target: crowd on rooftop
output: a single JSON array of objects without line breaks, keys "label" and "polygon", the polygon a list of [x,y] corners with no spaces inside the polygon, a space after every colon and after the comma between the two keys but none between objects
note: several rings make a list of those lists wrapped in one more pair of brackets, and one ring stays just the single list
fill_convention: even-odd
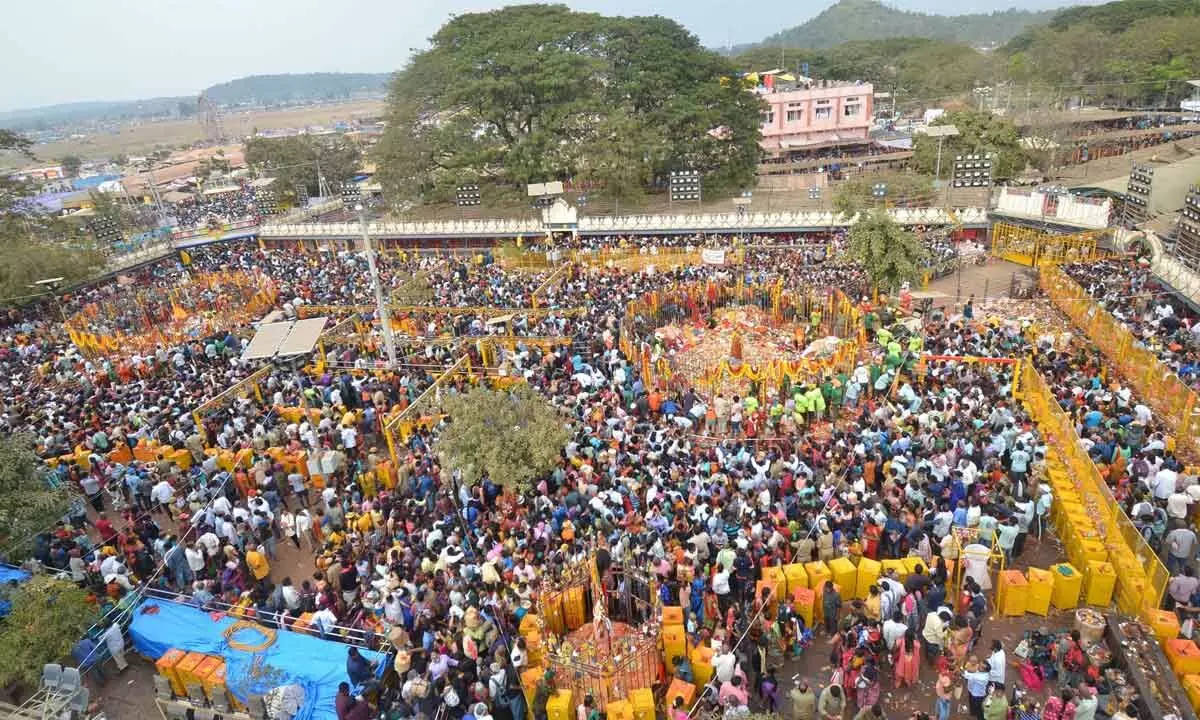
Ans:
[{"label": "crowd on rooftop", "polygon": [[171,205],[171,211],[176,220],[176,225],[181,228],[201,228],[252,218],[261,214],[262,210],[259,205],[257,190],[248,184],[235,189],[209,194],[200,194]]}]

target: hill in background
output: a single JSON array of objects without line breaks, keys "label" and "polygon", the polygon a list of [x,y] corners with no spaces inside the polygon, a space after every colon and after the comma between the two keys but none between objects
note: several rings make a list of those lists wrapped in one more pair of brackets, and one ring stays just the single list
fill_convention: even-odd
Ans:
[{"label": "hill in background", "polygon": [[878,40],[902,37],[936,39],[979,46],[1005,43],[1032,26],[1047,24],[1056,15],[1056,11],[1033,12],[1014,10],[993,13],[951,16],[931,15],[894,9],[874,0],[841,0],[803,24],[768,37],[757,45],[821,49],[828,48],[850,41]]},{"label": "hill in background", "polygon": [[[384,96],[391,73],[303,73],[293,74],[250,76],[212,86],[204,91],[217,104],[224,107],[276,107],[340,101]],[[197,98],[193,95],[140,100],[80,102],[0,112],[0,126],[22,132],[50,130],[56,128],[79,128],[132,121],[188,118],[196,114]]]},{"label": "hill in background", "polygon": [[246,77],[212,86],[204,91],[207,96],[219,105],[228,107],[247,105],[263,106],[286,105],[324,101],[337,101],[385,94],[391,73],[306,73],[302,74],[261,75]]}]

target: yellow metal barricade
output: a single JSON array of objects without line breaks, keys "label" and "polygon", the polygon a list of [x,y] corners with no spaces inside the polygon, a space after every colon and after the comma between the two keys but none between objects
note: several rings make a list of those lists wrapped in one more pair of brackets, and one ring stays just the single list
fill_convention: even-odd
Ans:
[{"label": "yellow metal barricade", "polygon": [[1137,341],[1124,325],[1103,309],[1072,279],[1058,267],[1043,267],[1040,274],[1040,285],[1057,307],[1065,313],[1099,348],[1119,375],[1127,380],[1133,388],[1162,418],[1175,434],[1176,450],[1181,457],[1193,461],[1200,459],[1200,445],[1197,441],[1200,430],[1200,418],[1196,413],[1196,394],[1158,359],[1157,354]]},{"label": "yellow metal barricade", "polygon": [[[1047,440],[1050,450],[1047,460],[1051,481],[1070,484],[1082,510],[1104,540],[1109,559],[1117,571],[1117,602],[1122,611],[1135,614],[1144,608],[1158,608],[1169,577],[1165,566],[1116,501],[1099,469],[1083,449],[1071,418],[1062,410],[1040,373],[1028,362],[1022,362],[1019,397]],[[1069,512],[1063,506],[1065,493],[1055,491],[1055,517],[1059,519],[1059,527],[1070,527]],[[1074,547],[1083,542],[1081,538],[1063,537],[1064,546]]]},{"label": "yellow metal barricade", "polygon": [[1096,245],[1104,233],[1099,231],[1093,231],[1063,235],[1044,232],[1030,227],[1005,223],[995,223],[992,228],[993,254],[1009,261],[1028,266],[1044,266],[1062,263],[1094,260],[1103,255]]}]

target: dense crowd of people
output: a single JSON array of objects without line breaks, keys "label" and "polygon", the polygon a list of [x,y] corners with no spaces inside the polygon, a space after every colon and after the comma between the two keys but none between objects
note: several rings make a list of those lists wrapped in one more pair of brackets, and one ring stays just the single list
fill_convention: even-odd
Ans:
[{"label": "dense crowd of people", "polygon": [[1120,259],[1093,263],[1064,265],[1063,269],[1103,308],[1124,325],[1137,340],[1157,354],[1160,360],[1188,384],[1197,387],[1200,382],[1200,317],[1185,303],[1181,302],[1167,285],[1153,276],[1148,267],[1136,260]]},{"label": "dense crowd of people", "polygon": [[[34,556],[123,610],[146,588],[179,593],[198,607],[229,610],[275,627],[310,630],[333,639],[351,632],[371,647],[391,647],[389,681],[376,688],[361,659],[348,658],[349,684],[338,693],[337,716],[434,717],[439,708],[450,718],[544,718],[554,679],[546,676],[526,699],[520,676],[530,661],[515,628],[536,603],[540,581],[601,551],[657,576],[663,604],[682,606],[691,638],[713,644],[716,678],[701,702],[736,718],[752,707],[819,719],[888,717],[883,688],[913,688],[923,665],[938,675],[925,712],[941,720],[951,717],[955,686],[963,683],[972,716],[992,720],[1008,712],[1006,647],[987,635],[987,576],[969,576],[959,597],[948,568],[971,542],[997,547],[1011,563],[1021,558],[1048,508],[1044,440],[1013,396],[1014,364],[918,360],[921,353],[1007,358],[1035,354],[1036,362],[1137,518],[1143,503],[1172,513],[1189,493],[1149,411],[1109,377],[1085,342],[1035,338],[1018,322],[984,322],[969,301],[961,314],[930,314],[917,335],[901,326],[902,307],[861,305],[870,342],[852,370],[831,371],[819,387],[765,388],[759,396],[724,398],[648,385],[616,344],[625,305],[645,292],[692,279],[783,280],[789,289],[837,287],[857,300],[866,290],[861,268],[752,246],[743,267],[700,266],[647,275],[606,268],[573,272],[538,298],[548,311],[508,319],[517,342],[498,350],[499,373],[518,375],[564,413],[572,434],[556,467],[524,491],[501,487],[488,478],[469,488],[441,468],[436,445],[449,417],[419,425],[390,461],[380,422],[411,404],[464,351],[483,363],[472,337],[493,333],[488,313],[413,312],[396,320],[414,330],[400,348],[400,368],[386,371],[377,334],[330,342],[321,374],[272,373],[254,394],[209,412],[197,427],[190,410],[256,369],[239,358],[245,335],[236,328],[148,354],[85,359],[56,331],[50,315],[10,314],[0,358],[5,393],[0,429],[29,434],[48,461],[82,450],[82,458],[55,462],[53,480],[78,486],[83,498],[57,526],[30,539]],[[144,272],[162,284],[191,272],[247,271],[272,279],[287,314],[307,305],[368,303],[371,293],[362,256],[261,251],[254,242],[200,247],[187,268],[160,266]],[[453,260],[390,255],[379,262],[384,287],[420,298],[414,305],[487,309],[528,307],[549,273],[523,273]],[[767,600],[754,591],[765,567],[839,557],[886,559],[911,556],[921,564],[905,577],[882,575],[863,600],[841,595],[830,583],[816,592],[822,621],[809,627],[791,599]],[[1046,720],[1090,717],[1096,706],[1095,681],[1072,663],[1080,639],[1066,635],[1053,669],[1065,690],[1039,710]],[[785,682],[784,663],[805,652],[828,653],[835,674]],[[279,572],[277,560],[284,544],[313,554],[305,575]],[[141,461],[122,449],[151,445],[186,452],[190,463],[159,456]],[[1184,575],[1196,544],[1162,537]],[[223,468],[207,448],[243,452],[245,464]],[[686,679],[693,672],[683,658],[662,671]],[[305,467],[287,467],[276,450],[306,456]],[[455,377],[440,393],[463,392],[468,380]],[[318,410],[312,417],[280,410],[302,406]],[[520,341],[534,336],[559,338],[547,345]],[[580,698],[580,717],[592,718],[587,698]],[[689,432],[700,423],[715,440]]]},{"label": "dense crowd of people", "polygon": [[202,228],[255,217],[261,213],[256,189],[247,184],[227,191],[210,194],[200,194],[172,205],[171,212],[179,228]]}]

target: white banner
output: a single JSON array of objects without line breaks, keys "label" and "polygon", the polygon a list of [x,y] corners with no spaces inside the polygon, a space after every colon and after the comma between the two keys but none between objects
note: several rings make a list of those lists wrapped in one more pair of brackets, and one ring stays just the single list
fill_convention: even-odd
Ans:
[{"label": "white banner", "polygon": [[722,249],[704,249],[701,251],[702,261],[704,264],[715,265],[725,265],[725,259],[726,251]]}]

